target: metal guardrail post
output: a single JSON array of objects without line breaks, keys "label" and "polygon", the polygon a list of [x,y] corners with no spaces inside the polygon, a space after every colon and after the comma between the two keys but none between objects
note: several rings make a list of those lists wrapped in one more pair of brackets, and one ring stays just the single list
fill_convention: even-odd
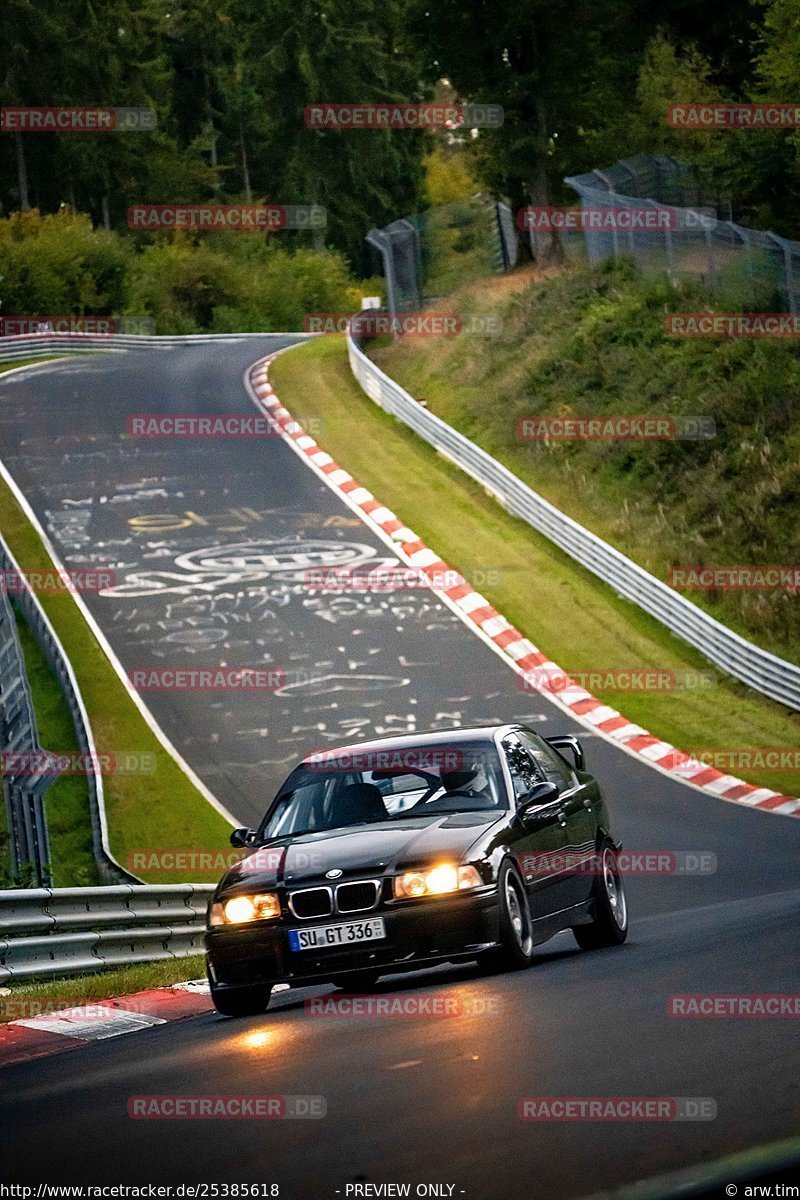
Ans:
[{"label": "metal guardrail post", "polygon": [[499,271],[504,272],[510,269],[515,265],[517,249],[517,245],[513,214],[509,205],[498,201],[495,205],[495,216],[500,256]]},{"label": "metal guardrail post", "polygon": [[381,257],[383,264],[383,271],[386,284],[387,297],[386,304],[388,312],[391,316],[396,316],[398,309],[397,286],[396,282],[392,250],[391,245],[381,229],[373,229],[366,236],[367,243],[377,250]]}]

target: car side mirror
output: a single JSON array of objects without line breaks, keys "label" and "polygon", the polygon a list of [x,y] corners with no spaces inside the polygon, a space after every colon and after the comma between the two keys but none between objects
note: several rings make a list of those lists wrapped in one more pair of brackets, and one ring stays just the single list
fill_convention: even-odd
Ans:
[{"label": "car side mirror", "polygon": [[537,784],[520,798],[519,813],[523,816],[544,805],[551,804],[559,795],[558,786],[553,781],[545,781]]},{"label": "car side mirror", "polygon": [[256,836],[255,830],[247,828],[240,828],[233,830],[230,836],[230,843],[233,847],[242,848],[248,848],[254,844]]},{"label": "car side mirror", "polygon": [[559,735],[545,738],[543,740],[558,751],[568,750],[574,760],[576,769],[581,772],[585,770],[585,758],[583,749],[576,736],[570,735]]}]

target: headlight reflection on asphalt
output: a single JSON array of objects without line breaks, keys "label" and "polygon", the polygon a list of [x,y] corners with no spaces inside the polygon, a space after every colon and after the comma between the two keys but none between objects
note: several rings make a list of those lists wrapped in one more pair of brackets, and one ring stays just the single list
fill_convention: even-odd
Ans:
[{"label": "headlight reflection on asphalt", "polygon": [[256,1030],[242,1035],[241,1040],[242,1044],[249,1049],[261,1049],[269,1045],[275,1041],[276,1035],[274,1031],[270,1030]]},{"label": "headlight reflection on asphalt", "polygon": [[255,1062],[261,1060],[272,1062],[284,1058],[299,1037],[299,1030],[284,1022],[268,1023],[271,1015],[267,1012],[262,1022],[240,1031],[233,1022],[226,1025],[226,1033],[230,1029],[229,1035],[224,1042],[225,1049],[244,1058],[251,1058]]}]

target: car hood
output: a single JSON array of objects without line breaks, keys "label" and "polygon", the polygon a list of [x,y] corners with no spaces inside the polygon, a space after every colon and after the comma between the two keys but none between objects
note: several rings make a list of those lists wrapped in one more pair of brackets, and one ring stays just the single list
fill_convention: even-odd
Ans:
[{"label": "car hood", "polygon": [[408,818],[346,828],[273,841],[250,854],[223,877],[218,892],[264,889],[284,883],[293,887],[323,881],[328,870],[341,870],[340,879],[389,874],[412,867],[430,865],[443,858],[460,861],[472,844],[508,814],[492,812],[436,814],[426,818]]}]

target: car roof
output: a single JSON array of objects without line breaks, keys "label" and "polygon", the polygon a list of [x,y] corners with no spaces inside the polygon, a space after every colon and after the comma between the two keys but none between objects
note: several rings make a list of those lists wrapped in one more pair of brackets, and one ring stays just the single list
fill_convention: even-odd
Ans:
[{"label": "car roof", "polygon": [[418,746],[465,745],[493,740],[498,733],[504,733],[519,727],[519,723],[505,723],[467,728],[461,727],[418,734],[405,734],[356,743],[327,747],[323,750],[316,750],[303,759],[304,763],[312,758],[318,758],[320,754],[333,755],[350,751],[362,753],[384,750],[395,750],[404,746]]}]

